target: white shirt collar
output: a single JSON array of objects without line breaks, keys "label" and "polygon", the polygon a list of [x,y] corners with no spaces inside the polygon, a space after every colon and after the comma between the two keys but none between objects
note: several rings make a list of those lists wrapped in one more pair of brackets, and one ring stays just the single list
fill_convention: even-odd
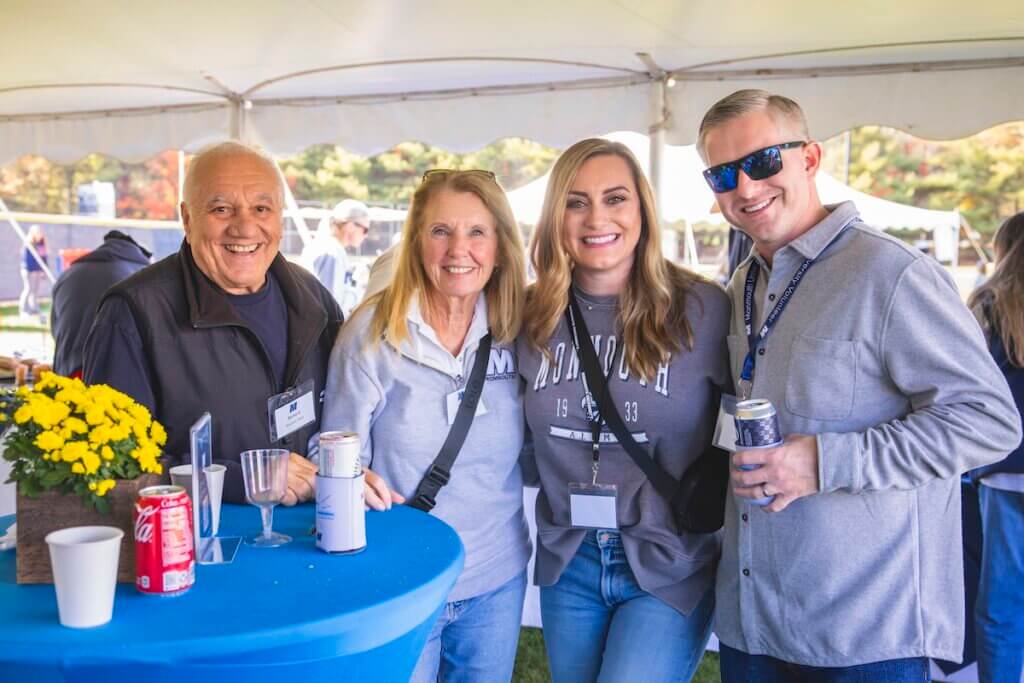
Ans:
[{"label": "white shirt collar", "polygon": [[479,345],[480,341],[487,333],[489,328],[486,297],[482,291],[477,298],[471,323],[459,354],[455,356],[441,344],[435,331],[424,318],[420,302],[419,293],[414,294],[410,302],[407,318],[409,326],[410,337],[402,343],[399,352],[413,360],[438,370],[453,377],[463,376],[466,372],[466,361]]}]

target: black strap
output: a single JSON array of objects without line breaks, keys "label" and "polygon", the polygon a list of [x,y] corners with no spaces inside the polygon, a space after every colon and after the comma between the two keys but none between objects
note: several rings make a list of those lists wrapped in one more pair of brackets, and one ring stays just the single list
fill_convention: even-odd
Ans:
[{"label": "black strap", "polygon": [[606,378],[601,372],[598,358],[574,293],[569,295],[572,317],[578,332],[576,341],[581,357],[581,363],[593,396],[597,402],[599,412],[619,443],[634,462],[644,473],[653,486],[668,500],[672,500],[679,486],[679,482],[670,475],[637,443],[619,415],[606,384]]},{"label": "black strap", "polygon": [[428,512],[435,507],[437,493],[450,481],[451,469],[458,456],[472,423],[483,388],[492,342],[492,336],[489,331],[481,340],[470,376],[455,419],[438,454],[421,481],[408,505],[415,508]]}]

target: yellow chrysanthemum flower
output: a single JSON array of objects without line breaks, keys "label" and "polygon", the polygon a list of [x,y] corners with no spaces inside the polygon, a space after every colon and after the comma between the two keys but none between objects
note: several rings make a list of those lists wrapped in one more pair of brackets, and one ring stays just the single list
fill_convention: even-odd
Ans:
[{"label": "yellow chrysanthemum flower", "polygon": [[110,427],[104,424],[99,424],[92,429],[89,434],[89,440],[93,447],[108,443],[111,439],[111,431]]},{"label": "yellow chrysanthemum flower", "polygon": [[163,426],[158,421],[153,421],[150,428],[150,438],[159,446],[165,446],[167,439],[167,433]]},{"label": "yellow chrysanthemum flower", "polygon": [[73,416],[67,418],[64,422],[65,427],[77,434],[85,434],[89,432],[89,428],[85,421]]},{"label": "yellow chrysanthemum flower", "polygon": [[93,474],[97,472],[101,464],[101,459],[94,451],[86,451],[82,457],[82,462],[84,465],[85,469],[88,474]]},{"label": "yellow chrysanthemum flower", "polygon": [[88,446],[87,442],[81,441],[72,441],[65,444],[61,452],[61,456],[64,461],[73,463],[80,460],[88,450]]},{"label": "yellow chrysanthemum flower", "polygon": [[55,450],[60,448],[64,445],[65,439],[53,431],[44,431],[37,436],[34,442],[36,446],[47,451]]},{"label": "yellow chrysanthemum flower", "polygon": [[115,455],[114,451],[111,447],[107,445],[103,445],[100,452],[101,457],[105,460],[109,461],[114,459]]},{"label": "yellow chrysanthemum flower", "polygon": [[14,415],[14,419],[17,424],[23,424],[34,418],[34,412],[31,406],[26,404],[18,408]]},{"label": "yellow chrysanthemum flower", "polygon": [[115,487],[116,481],[112,479],[105,479],[98,482],[96,491],[96,495],[101,496],[105,496],[107,492],[111,489]]},{"label": "yellow chrysanthemum flower", "polygon": [[85,468],[81,462],[74,462],[71,466],[71,471],[76,474],[85,474],[86,471]]}]

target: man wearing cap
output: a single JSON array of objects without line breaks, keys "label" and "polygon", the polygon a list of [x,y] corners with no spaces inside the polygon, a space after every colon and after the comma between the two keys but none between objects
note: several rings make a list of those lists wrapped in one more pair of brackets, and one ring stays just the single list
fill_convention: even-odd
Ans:
[{"label": "man wearing cap", "polygon": [[359,302],[362,297],[361,287],[355,280],[349,265],[347,249],[357,250],[368,235],[370,223],[369,211],[366,205],[356,200],[347,199],[338,203],[332,211],[330,219],[330,233],[319,246],[319,253],[313,261],[313,271],[322,284],[329,289],[345,313],[349,313]]},{"label": "man wearing cap", "polygon": [[206,411],[212,415],[213,459],[227,466],[223,497],[228,503],[245,501],[239,453],[252,449],[281,448],[290,451],[287,488],[282,504],[291,505],[314,497],[316,466],[306,458],[312,436],[318,430],[328,358],[343,318],[329,292],[305,269],[289,262],[278,252],[283,232],[284,191],[275,161],[256,149],[237,142],[224,142],[203,150],[190,162],[181,209],[185,238],[178,252],[140,271],[108,290],[100,303],[84,351],[84,378],[87,383],[107,383],[147,407],[168,431],[166,454],[174,461],[190,453],[189,429]]},{"label": "man wearing cap", "polygon": [[81,376],[83,363],[83,348],[94,318],[97,305],[108,288],[150,264],[151,252],[140,245],[131,237],[117,230],[112,230],[105,235],[103,244],[76,261],[57,279],[52,292],[51,327],[55,341],[54,372],[66,376]]},{"label": "man wearing cap", "polygon": [[716,587],[715,629],[720,641],[722,681],[730,682],[791,680],[908,682],[928,680],[928,657],[960,661],[964,638],[963,567],[961,553],[960,475],[970,468],[1001,460],[1021,439],[1020,419],[1005,380],[989,355],[984,337],[949,276],[934,259],[862,222],[852,201],[825,207],[814,184],[821,161],[821,145],[810,138],[802,109],[790,99],[762,91],[744,89],[719,101],[704,115],[697,147],[708,167],[704,174],[728,222],[751,237],[753,246],[729,283],[734,311],[728,341],[733,377],[741,398],[767,399],[774,405],[785,441],[778,445],[735,452]]}]

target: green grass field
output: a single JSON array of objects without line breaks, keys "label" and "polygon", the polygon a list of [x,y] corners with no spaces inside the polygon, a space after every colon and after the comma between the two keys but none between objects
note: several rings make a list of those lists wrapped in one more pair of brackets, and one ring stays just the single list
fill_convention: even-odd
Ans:
[{"label": "green grass field", "polygon": [[[522,628],[520,636],[513,679],[513,683],[549,683],[550,679],[541,629],[534,628]],[[714,653],[706,653],[693,679],[694,683],[719,683],[720,677],[718,654]]]}]

